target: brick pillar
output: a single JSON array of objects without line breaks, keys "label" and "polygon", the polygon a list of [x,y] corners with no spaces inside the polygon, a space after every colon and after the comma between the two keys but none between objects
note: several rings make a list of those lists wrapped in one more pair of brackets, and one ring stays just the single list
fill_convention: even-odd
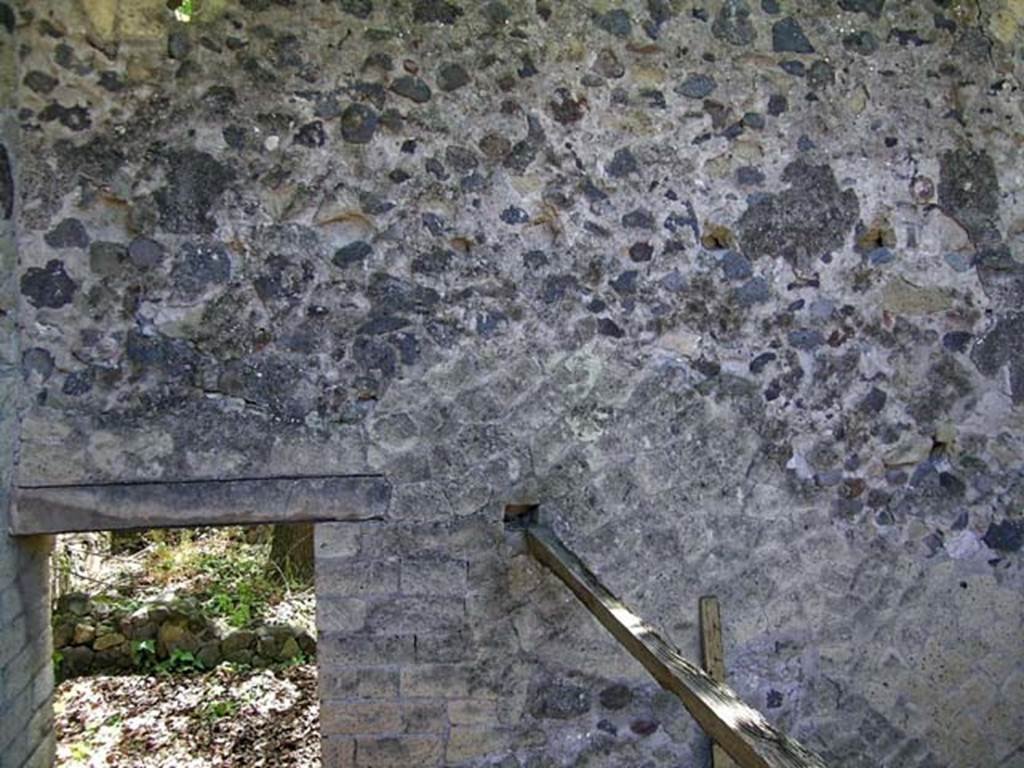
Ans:
[{"label": "brick pillar", "polygon": [[491,636],[488,613],[500,604],[490,593],[504,578],[501,524],[475,520],[428,524],[376,523],[320,525],[317,529],[317,591],[322,742],[325,768],[452,765],[505,752],[511,739],[499,713],[503,685],[500,660],[505,641]]},{"label": "brick pillar", "polygon": [[16,326],[18,295],[15,225],[16,218],[15,191],[17,134],[16,103],[17,66],[14,35],[0,24],[0,767],[13,768],[51,766],[54,754],[51,699],[53,684],[49,611],[49,565],[50,537],[15,539],[7,536],[9,504],[17,453],[18,403],[21,378]]}]

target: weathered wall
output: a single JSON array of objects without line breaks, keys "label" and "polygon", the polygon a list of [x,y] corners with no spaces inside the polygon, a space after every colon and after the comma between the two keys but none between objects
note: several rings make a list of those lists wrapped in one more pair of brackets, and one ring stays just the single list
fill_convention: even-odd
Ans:
[{"label": "weathered wall", "polygon": [[14,41],[13,16],[6,4],[0,4],[0,766],[41,768],[52,765],[54,746],[50,697],[53,686],[50,639],[48,556],[52,541],[47,537],[34,537],[15,540],[6,535],[10,497],[16,459],[21,372],[17,327],[18,283],[14,215],[18,138],[16,107],[17,60]]},{"label": "weathered wall", "polygon": [[173,25],[162,1],[46,1],[20,9],[22,176],[20,227],[23,368],[33,399],[22,430],[20,477],[35,483],[383,471],[396,486],[388,521],[334,525],[319,532],[323,726],[328,764],[692,765],[707,748],[699,733],[500,527],[501,506],[510,499],[536,497],[567,541],[620,593],[693,655],[699,594],[722,598],[731,680],[745,697],[839,766],[1024,766],[1024,612],[1020,554],[1024,524],[1024,249],[1020,2],[853,0],[502,2],[383,0],[209,2],[193,25]]}]

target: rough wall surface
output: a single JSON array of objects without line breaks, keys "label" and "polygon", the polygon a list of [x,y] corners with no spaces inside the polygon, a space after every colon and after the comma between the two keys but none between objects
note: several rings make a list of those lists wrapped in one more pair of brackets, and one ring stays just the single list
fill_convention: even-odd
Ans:
[{"label": "rough wall surface", "polygon": [[395,484],[388,520],[327,526],[318,535],[324,750],[328,765],[694,766],[708,747],[689,720],[501,530],[505,501],[535,497],[566,540],[619,593],[695,655],[697,596],[714,592],[723,602],[730,679],[743,696],[839,766],[1024,766],[1024,610],[1020,553],[1024,531],[1024,192],[1021,3],[1016,0],[707,0],[470,2],[463,0],[208,0],[192,24],[173,24],[162,0],[25,3],[10,19],[20,38],[22,368],[33,398],[22,429],[20,481],[33,483],[381,471]]},{"label": "rough wall surface", "polygon": [[14,768],[43,768],[52,764],[54,749],[50,698],[53,686],[50,639],[48,557],[52,541],[47,536],[15,540],[6,535],[9,508],[17,451],[18,403],[22,393],[17,326],[18,290],[14,209],[15,171],[18,142],[15,91],[17,64],[12,16],[8,7],[0,6],[0,97],[0,766]]}]

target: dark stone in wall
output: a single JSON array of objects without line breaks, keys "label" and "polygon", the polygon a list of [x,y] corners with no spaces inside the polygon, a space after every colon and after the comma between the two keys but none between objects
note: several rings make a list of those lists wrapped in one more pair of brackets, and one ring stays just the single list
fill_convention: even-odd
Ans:
[{"label": "dark stone in wall", "polygon": [[999,239],[997,223],[999,207],[999,184],[993,160],[985,150],[960,148],[943,153],[940,157],[940,178],[938,188],[938,202],[943,211],[962,225],[974,243],[978,245],[991,244]]},{"label": "dark stone in wall", "polygon": [[824,60],[818,60],[813,63],[808,71],[808,83],[812,88],[821,89],[835,84],[835,71],[833,67]]},{"label": "dark stone in wall", "polygon": [[316,120],[302,126],[295,135],[294,142],[300,145],[312,148],[321,147],[326,143],[326,133],[320,120]]},{"label": "dark stone in wall", "polygon": [[95,372],[91,367],[83,370],[70,373],[66,378],[61,390],[63,394],[74,397],[82,396],[88,393],[92,390],[95,377]]},{"label": "dark stone in wall", "polygon": [[114,277],[123,273],[123,268],[128,260],[128,250],[126,246],[120,243],[103,241],[96,241],[91,244],[89,250],[89,260],[90,268],[94,273],[106,277]]},{"label": "dark stone in wall", "polygon": [[333,256],[333,262],[337,267],[346,268],[358,264],[364,263],[367,257],[371,255],[373,249],[371,245],[365,241],[360,240],[348,244],[338,249]]},{"label": "dark stone in wall", "polygon": [[750,19],[751,11],[745,0],[725,0],[716,16],[712,26],[712,34],[717,38],[735,46],[747,46],[754,42],[756,32]]},{"label": "dark stone in wall", "polygon": [[564,720],[583,715],[590,711],[592,705],[590,689],[565,681],[558,680],[551,682],[543,682],[532,685],[527,697],[527,710],[534,718]]},{"label": "dark stone in wall", "polygon": [[403,76],[395,80],[392,84],[390,90],[397,95],[404,97],[418,104],[427,103],[431,98],[431,91],[428,85],[420,78],[409,76]]},{"label": "dark stone in wall", "polygon": [[84,248],[89,245],[90,239],[85,227],[80,220],[73,218],[63,219],[53,230],[44,235],[44,240],[50,247],[58,249],[73,248]]},{"label": "dark stone in wall", "polygon": [[65,271],[64,264],[58,260],[50,260],[44,269],[36,268],[29,268],[22,277],[20,285],[21,291],[35,307],[56,309],[70,304],[77,287]]},{"label": "dark stone in wall", "polygon": [[843,39],[843,44],[845,48],[861,55],[866,56],[873,54],[879,49],[879,42],[876,36],[870,30],[862,30],[846,35]]},{"label": "dark stone in wall", "polygon": [[374,6],[372,0],[339,0],[341,9],[345,12],[359,19],[367,19],[372,14]]},{"label": "dark stone in wall", "polygon": [[619,8],[610,10],[604,13],[595,14],[594,20],[597,27],[608,33],[621,38],[625,38],[629,37],[632,31],[632,23],[629,13],[624,9]]},{"label": "dark stone in wall", "polygon": [[815,329],[799,329],[790,332],[787,337],[790,345],[797,349],[811,351],[822,345],[825,341],[823,334],[819,331]]},{"label": "dark stone in wall", "polygon": [[128,245],[128,255],[133,264],[140,269],[148,269],[160,265],[166,255],[166,249],[158,242],[148,237],[137,237]]},{"label": "dark stone in wall", "polygon": [[632,692],[629,686],[624,684],[619,683],[608,686],[600,691],[599,700],[602,707],[611,710],[621,710],[628,706],[632,702],[633,698]]},{"label": "dark stone in wall", "polygon": [[777,52],[786,52],[804,54],[814,53],[815,49],[805,35],[799,22],[794,17],[787,17],[773,24],[772,29],[773,50]]},{"label": "dark stone in wall", "polygon": [[782,179],[792,186],[781,193],[763,195],[749,205],[738,222],[739,238],[744,254],[753,260],[765,256],[785,259],[796,267],[806,269],[834,250],[841,247],[859,215],[859,203],[853,190],[840,191],[831,167],[824,165],[811,165],[799,159],[785,168]]},{"label": "dark stone in wall", "polygon": [[187,377],[193,373],[199,362],[199,357],[193,348],[184,340],[170,338],[160,334],[147,334],[133,329],[127,333],[125,344],[125,353],[128,360],[143,369],[157,369],[174,377]]},{"label": "dark stone in wall", "polygon": [[767,302],[771,299],[771,290],[767,281],[761,277],[754,277],[734,290],[734,297],[737,303],[741,306],[746,307]]},{"label": "dark stone in wall", "polygon": [[978,277],[986,294],[999,307],[1005,310],[1013,311],[1024,305],[1024,263],[1015,260],[1009,248],[1004,242],[990,247],[984,247],[975,255],[974,262]]},{"label": "dark stone in wall", "polygon": [[703,74],[693,74],[676,87],[675,92],[687,98],[698,100],[709,96],[715,89],[717,84],[712,76]]},{"label": "dark stone in wall", "polygon": [[183,244],[175,258],[175,265],[171,274],[171,279],[177,290],[182,296],[191,297],[203,292],[210,284],[223,283],[229,279],[231,272],[231,261],[223,245],[216,243],[196,243],[188,242]]},{"label": "dark stone in wall", "polygon": [[413,19],[418,23],[438,23],[448,25],[454,24],[464,12],[462,8],[445,0],[415,0],[413,7]]},{"label": "dark stone in wall", "polygon": [[350,143],[361,144],[369,143],[373,138],[379,122],[379,117],[375,110],[369,106],[357,103],[353,103],[347,107],[341,115],[340,126],[343,140]]},{"label": "dark stone in wall", "polygon": [[970,356],[980,372],[989,376],[995,375],[1005,366],[1009,365],[1011,393],[1014,403],[1024,403],[1024,313],[1014,313],[998,319],[994,326],[974,347]]},{"label": "dark stone in wall", "polygon": [[864,13],[876,19],[880,18],[883,9],[885,5],[885,0],[839,0],[839,4],[840,8],[846,11]]},{"label": "dark stone in wall", "polygon": [[34,70],[29,72],[24,76],[23,81],[25,85],[35,92],[44,95],[49,94],[58,85],[59,81],[55,78],[41,71]]},{"label": "dark stone in wall", "polygon": [[23,375],[27,378],[33,373],[38,375],[43,382],[47,381],[52,374],[55,366],[55,362],[51,353],[46,349],[39,347],[34,347],[23,351],[21,362]]},{"label": "dark stone in wall", "polygon": [[622,148],[615,151],[613,158],[605,167],[606,173],[613,178],[623,178],[630,175],[639,173],[639,166],[632,152],[629,148]]},{"label": "dark stone in wall", "polygon": [[168,184],[155,192],[154,197],[159,209],[161,225],[170,232],[210,234],[216,225],[211,213],[234,177],[233,171],[207,153],[191,149],[168,151],[164,157]]},{"label": "dark stone in wall", "polygon": [[192,49],[192,44],[188,32],[179,26],[171,30],[168,35],[167,50],[169,58],[179,60],[183,60],[187,58]]},{"label": "dark stone in wall", "polygon": [[734,251],[726,251],[722,257],[721,266],[726,277],[730,280],[742,280],[751,277],[752,273],[752,266],[749,260],[742,255]]},{"label": "dark stone in wall", "polygon": [[985,543],[992,549],[1003,552],[1013,552],[1020,551],[1024,545],[1024,520],[1016,519],[990,524],[984,537]]},{"label": "dark stone in wall", "polygon": [[93,126],[88,108],[78,105],[67,107],[55,101],[39,112],[39,120],[43,122],[58,122],[66,128],[75,132],[83,131]]},{"label": "dark stone in wall", "polygon": [[470,77],[467,71],[461,64],[455,63],[449,63],[441,66],[438,72],[437,81],[438,88],[445,92],[453,92],[470,83]]},{"label": "dark stone in wall", "polygon": [[2,211],[4,220],[8,220],[12,217],[13,213],[15,193],[13,176],[10,159],[6,146],[0,144],[0,211]]}]

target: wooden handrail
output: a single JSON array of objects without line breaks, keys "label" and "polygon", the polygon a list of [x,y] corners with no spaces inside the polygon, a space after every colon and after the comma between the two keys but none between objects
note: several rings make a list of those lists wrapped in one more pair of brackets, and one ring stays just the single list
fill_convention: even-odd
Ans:
[{"label": "wooden handrail", "polygon": [[761,713],[742,702],[729,687],[716,681],[701,669],[684,658],[679,651],[660,637],[655,630],[612,594],[575,554],[568,550],[550,528],[528,520],[525,525],[526,542],[532,555],[561,579],[592,614],[648,671],[663,687],[676,695],[707,734],[730,755],[741,768],[826,768],[820,757],[772,727]]}]

